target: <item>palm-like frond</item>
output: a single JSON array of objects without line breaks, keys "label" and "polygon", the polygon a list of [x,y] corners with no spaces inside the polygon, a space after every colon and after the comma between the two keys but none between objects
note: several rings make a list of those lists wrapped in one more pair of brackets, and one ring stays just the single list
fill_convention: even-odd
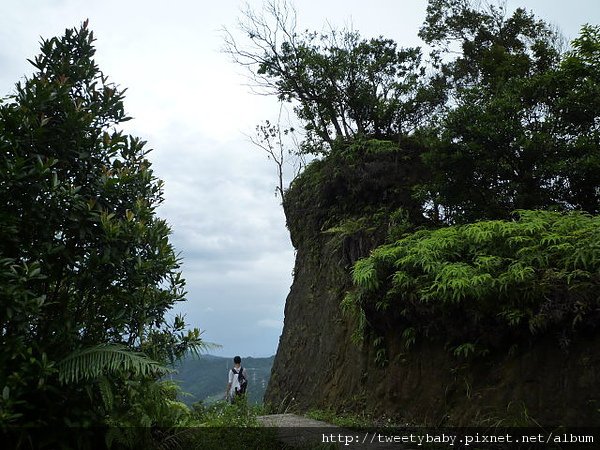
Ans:
[{"label": "palm-like frond", "polygon": [[65,384],[77,382],[81,380],[93,380],[107,373],[113,373],[132,372],[139,376],[161,376],[173,371],[141,353],[135,352],[120,344],[101,344],[75,351],[58,363],[59,377],[60,382]]}]

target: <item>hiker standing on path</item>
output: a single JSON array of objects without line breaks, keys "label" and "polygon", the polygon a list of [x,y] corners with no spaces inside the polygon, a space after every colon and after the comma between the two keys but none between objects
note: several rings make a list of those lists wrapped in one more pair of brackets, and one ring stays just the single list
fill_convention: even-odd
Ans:
[{"label": "hiker standing on path", "polygon": [[246,391],[247,385],[247,378],[246,371],[241,365],[241,356],[235,356],[233,360],[234,362],[234,367],[229,370],[228,379],[228,383],[226,393],[226,399],[232,403],[233,403],[235,398],[244,395]]}]

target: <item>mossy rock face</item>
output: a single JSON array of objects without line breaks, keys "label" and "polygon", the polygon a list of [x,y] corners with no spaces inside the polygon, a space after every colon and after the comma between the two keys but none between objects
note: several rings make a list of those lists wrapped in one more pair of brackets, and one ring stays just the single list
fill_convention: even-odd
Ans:
[{"label": "mossy rock face", "polygon": [[292,184],[286,193],[284,200],[284,207],[293,244],[296,248],[304,242],[314,240],[321,232],[340,224],[346,219],[369,216],[386,211],[390,212],[402,208],[407,212],[409,219],[415,224],[423,222],[419,202],[413,198],[413,186],[424,177],[424,170],[420,161],[420,148],[409,141],[403,144],[386,141],[365,141],[334,150],[326,159],[312,161],[305,170]]},{"label": "mossy rock face", "polygon": [[294,182],[285,195],[284,207],[292,241],[297,251],[293,285],[286,302],[284,328],[265,399],[276,410],[282,411],[292,407],[301,410],[316,406],[339,402],[338,394],[345,392],[347,383],[356,386],[362,372],[355,364],[369,364],[361,350],[348,339],[355,326],[341,312],[339,305],[351,283],[348,273],[350,265],[383,242],[389,230],[390,218],[399,208],[406,212],[406,219],[415,223],[423,222],[417,202],[412,198],[412,186],[422,175],[418,147],[389,141],[365,141],[337,149],[325,159],[313,161]]}]

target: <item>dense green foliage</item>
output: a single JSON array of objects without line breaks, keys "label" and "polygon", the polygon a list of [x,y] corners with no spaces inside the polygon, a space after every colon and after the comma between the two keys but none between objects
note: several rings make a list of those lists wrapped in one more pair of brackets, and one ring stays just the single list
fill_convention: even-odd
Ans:
[{"label": "dense green foliage", "polygon": [[[380,334],[385,334],[387,327],[393,327],[403,338],[407,348],[420,338],[443,339],[457,354],[466,355],[475,352],[486,352],[496,347],[527,340],[527,336],[551,329],[559,331],[565,345],[575,330],[596,330],[598,321],[600,277],[600,218],[574,212],[566,214],[540,211],[520,211],[518,221],[486,221],[434,230],[422,230],[390,244],[379,247],[368,257],[357,262],[353,269],[353,280],[358,289],[346,298],[344,307],[359,310],[364,316],[363,324],[371,323]],[[377,317],[376,312],[384,312],[389,323]]]},{"label": "dense green foliage", "polygon": [[360,134],[379,136],[389,135],[412,125],[411,115],[419,113],[410,111],[410,106],[415,105],[415,109],[422,105],[413,102],[419,82],[420,55],[418,49],[397,49],[397,43],[388,39],[361,40],[359,33],[346,31],[339,35],[334,30],[330,35],[308,33],[283,44],[280,53],[273,53],[261,63],[258,73],[276,79],[277,94],[281,100],[299,100],[299,105],[296,109],[299,118],[306,121],[308,130],[321,140],[331,144],[335,138],[350,137]]},{"label": "dense green foliage", "polygon": [[62,37],[41,41],[41,54],[32,61],[36,73],[16,85],[15,92],[0,103],[0,311],[0,426],[51,426],[59,434],[62,426],[111,424],[144,425],[167,422],[172,415],[164,413],[171,401],[155,380],[166,372],[165,364],[202,344],[197,330],[185,332],[185,324],[179,316],[171,323],[165,315],[175,303],[184,299],[184,281],[180,275],[178,258],[169,241],[170,227],[154,213],[162,200],[162,184],[153,174],[143,140],[122,134],[117,125],[129,119],[123,109],[123,90],[109,82],[94,62],[93,36],[86,23],[78,29],[68,29]]},{"label": "dense green foliage", "polygon": [[[599,212],[598,190],[600,167],[598,123],[598,27],[586,26],[570,51],[562,54],[559,36],[548,25],[521,9],[515,10],[511,15],[502,7],[477,9],[468,0],[432,0],[429,4],[426,21],[420,34],[428,44],[433,45],[437,56],[446,54],[438,68],[445,77],[450,102],[437,127],[424,131],[429,136],[430,147],[423,157],[433,176],[422,183],[423,200],[429,203],[429,214],[447,223],[466,222],[484,219],[507,218],[512,210],[557,207],[564,209],[578,208],[591,213]],[[455,58],[446,52],[447,48],[460,50]]]},{"label": "dense green foliage", "polygon": [[369,237],[386,235],[390,227],[405,230],[405,222],[409,222],[409,226],[424,222],[420,204],[412,195],[413,186],[423,175],[423,168],[418,156],[422,150],[419,143],[406,139],[401,147],[387,140],[357,139],[347,145],[336,145],[328,158],[313,161],[292,184],[283,201],[288,220],[288,226],[294,245],[300,240],[318,240],[321,233],[325,231],[339,241],[351,236],[362,237],[374,242]]}]

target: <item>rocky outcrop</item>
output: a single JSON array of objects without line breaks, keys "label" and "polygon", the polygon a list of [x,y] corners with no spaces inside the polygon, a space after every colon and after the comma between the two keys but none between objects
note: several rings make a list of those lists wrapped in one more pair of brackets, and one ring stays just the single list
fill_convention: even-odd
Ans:
[{"label": "rocky outcrop", "polygon": [[[511,426],[540,424],[553,425],[600,425],[600,336],[580,336],[566,348],[561,347],[556,336],[548,335],[515,347],[512,352],[502,352],[466,362],[453,357],[442,344],[422,343],[406,352],[392,327],[386,337],[387,363],[383,366],[375,364],[375,348],[368,340],[359,346],[353,342],[352,335],[356,327],[355,319],[343,315],[340,305],[351,286],[351,264],[384,241],[391,212],[402,207],[414,225],[422,221],[418,206],[412,198],[412,183],[419,170],[412,151],[402,150],[371,152],[363,150],[360,154],[332,156],[312,164],[293,184],[286,196],[284,206],[293,244],[297,249],[293,285],[286,301],[284,326],[264,401],[277,410],[304,411],[313,408],[328,408],[370,412],[378,416],[391,416],[419,424],[436,425],[500,425]],[[377,215],[380,219],[343,229],[343,223]]]}]

